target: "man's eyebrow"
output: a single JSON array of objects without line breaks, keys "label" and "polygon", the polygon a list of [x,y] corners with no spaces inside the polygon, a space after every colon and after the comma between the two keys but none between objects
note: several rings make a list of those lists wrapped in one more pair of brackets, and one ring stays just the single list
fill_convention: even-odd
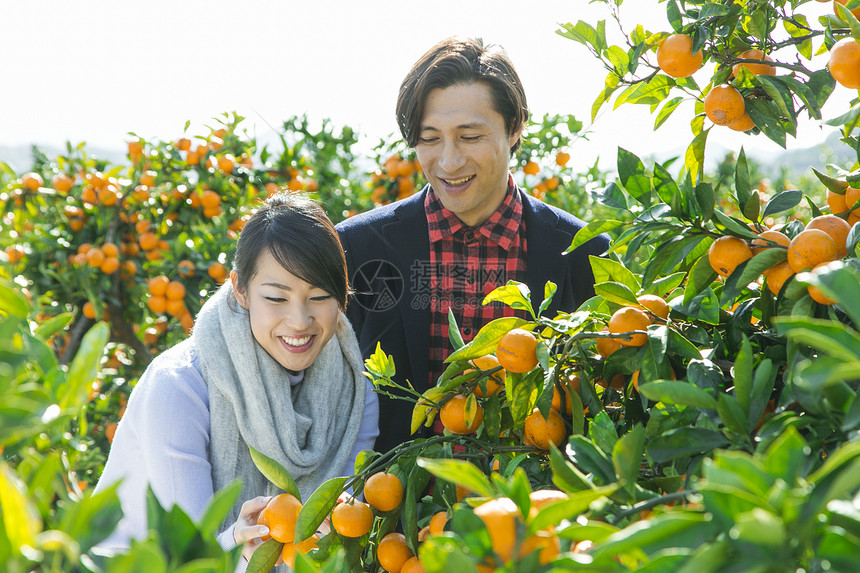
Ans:
[{"label": "man's eyebrow", "polygon": [[[473,122],[471,123],[461,124],[457,126],[457,129],[478,129],[482,128],[486,126],[486,124],[482,122]],[[439,129],[435,127],[429,125],[425,125],[421,127],[421,131],[439,131]]]}]

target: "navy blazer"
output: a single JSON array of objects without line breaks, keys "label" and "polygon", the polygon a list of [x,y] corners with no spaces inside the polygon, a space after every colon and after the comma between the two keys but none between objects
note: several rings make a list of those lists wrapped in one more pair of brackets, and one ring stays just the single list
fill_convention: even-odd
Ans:
[{"label": "navy blazer", "polygon": [[[428,388],[430,321],[429,291],[421,279],[422,264],[429,263],[430,246],[427,220],[424,211],[424,200],[429,186],[404,200],[357,215],[338,224],[337,228],[345,252],[351,286],[355,293],[348,306],[347,315],[357,335],[362,354],[366,358],[374,352],[378,342],[385,353],[393,356],[399,382],[407,380],[421,393]],[[586,223],[564,211],[546,204],[520,191],[523,201],[523,218],[526,229],[527,282],[536,311],[542,301],[546,282],[553,281],[558,289],[546,314],[550,315],[559,310],[571,312],[594,294],[594,279],[588,257],[605,253],[610,241],[606,235],[597,236],[568,255],[561,255],[570,245],[575,234]],[[377,451],[384,452],[409,439],[412,403],[380,396],[380,434],[374,447]]]}]

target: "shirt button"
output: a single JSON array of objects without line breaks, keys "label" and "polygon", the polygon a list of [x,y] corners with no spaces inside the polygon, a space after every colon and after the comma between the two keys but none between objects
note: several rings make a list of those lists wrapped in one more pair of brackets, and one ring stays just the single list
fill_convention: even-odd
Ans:
[{"label": "shirt button", "polygon": [[466,336],[471,336],[472,330],[471,328],[467,327],[466,326],[463,330],[463,334]]},{"label": "shirt button", "polygon": [[475,280],[475,278],[471,275],[469,275],[466,280],[467,283],[471,285],[472,284],[474,284]]}]

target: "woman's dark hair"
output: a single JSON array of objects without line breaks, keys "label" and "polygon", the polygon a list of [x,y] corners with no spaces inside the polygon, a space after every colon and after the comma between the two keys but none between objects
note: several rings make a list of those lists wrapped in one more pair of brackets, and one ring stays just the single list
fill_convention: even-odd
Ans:
[{"label": "woman's dark hair", "polygon": [[[418,143],[426,98],[433,89],[478,82],[488,86],[495,111],[503,116],[509,136],[519,131],[529,117],[528,105],[521,81],[512,63],[502,48],[492,44],[485,46],[481,39],[451,37],[440,42],[423,55],[414,65],[401,84],[396,107],[397,121],[402,135],[409,146],[413,147]],[[511,149],[511,153],[517,150],[520,144],[519,138]]]},{"label": "woman's dark hair", "polygon": [[345,309],[349,290],[345,257],[337,232],[321,206],[308,198],[299,194],[282,192],[272,196],[249,218],[239,236],[232,269],[237,273],[237,285],[240,290],[244,290],[257,271],[258,257],[267,250],[290,273],[312,285],[321,288],[336,299],[341,310]]}]

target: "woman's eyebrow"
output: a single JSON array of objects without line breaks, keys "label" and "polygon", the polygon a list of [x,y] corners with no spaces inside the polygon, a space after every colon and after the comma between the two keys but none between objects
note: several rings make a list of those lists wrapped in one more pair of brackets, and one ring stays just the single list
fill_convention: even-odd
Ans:
[{"label": "woman's eyebrow", "polygon": [[273,282],[264,282],[266,283],[261,283],[261,286],[269,286],[283,290],[290,291],[293,289],[289,286],[284,284]]}]

